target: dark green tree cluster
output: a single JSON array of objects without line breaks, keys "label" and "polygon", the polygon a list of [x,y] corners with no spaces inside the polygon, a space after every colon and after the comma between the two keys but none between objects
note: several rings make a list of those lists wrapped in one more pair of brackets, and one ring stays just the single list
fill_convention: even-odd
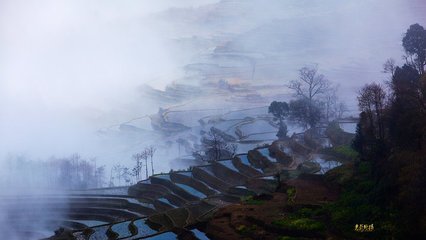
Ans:
[{"label": "dark green tree cluster", "polygon": [[405,58],[408,65],[417,70],[420,75],[425,74],[426,58],[426,42],[423,40],[426,39],[426,31],[423,26],[418,24],[414,24],[409,27],[403,39],[403,46],[406,53]]},{"label": "dark green tree cluster", "polygon": [[296,99],[290,101],[289,103],[273,101],[270,105],[268,111],[270,113],[274,116],[274,120],[278,121],[279,125],[279,130],[276,136],[280,139],[283,139],[287,137],[287,125],[283,122],[286,119],[293,121],[305,128],[313,127],[317,126],[320,121],[329,122],[337,118],[341,118],[345,109],[345,105],[339,101],[336,95],[337,87],[332,85],[330,81],[323,75],[318,72],[318,65],[306,66],[300,69],[299,70],[299,79],[291,81],[288,86],[294,93]]},{"label": "dark green tree cluster", "polygon": [[413,24],[407,31],[403,39],[403,44],[406,54],[406,63],[402,67],[396,66],[391,68],[391,79],[388,90],[380,84],[372,83],[363,87],[358,96],[358,103],[361,113],[356,135],[352,146],[360,153],[362,161],[370,162],[373,167],[373,176],[376,182],[374,193],[374,200],[396,211],[397,215],[395,222],[397,238],[406,239],[420,239],[426,236],[426,121],[426,75],[425,71],[426,41],[426,30],[418,24]]},{"label": "dark green tree cluster", "polygon": [[297,122],[305,128],[311,127],[315,127],[319,122],[321,119],[321,110],[317,103],[316,102],[312,102],[306,99],[302,98],[294,100],[292,100],[289,105],[290,107],[290,117],[292,120]]},{"label": "dark green tree cluster", "polygon": [[[288,87],[293,90],[297,99],[290,102],[290,117],[294,120],[298,122],[306,128],[308,127],[315,127],[323,115],[330,116],[329,112],[325,113],[325,111],[330,111],[329,107],[324,108],[326,100],[329,96],[332,100],[331,96],[335,96],[333,90],[334,90],[330,81],[322,74],[318,73],[318,65],[306,66],[300,69],[299,70],[299,79],[291,81]],[[323,112],[320,110],[326,110]]]},{"label": "dark green tree cluster", "polygon": [[268,112],[272,114],[274,116],[274,120],[278,120],[279,122],[279,130],[276,136],[280,139],[283,139],[287,137],[287,126],[284,122],[284,120],[289,114],[289,107],[287,103],[285,102],[281,102],[273,101],[270,105],[268,109]]}]

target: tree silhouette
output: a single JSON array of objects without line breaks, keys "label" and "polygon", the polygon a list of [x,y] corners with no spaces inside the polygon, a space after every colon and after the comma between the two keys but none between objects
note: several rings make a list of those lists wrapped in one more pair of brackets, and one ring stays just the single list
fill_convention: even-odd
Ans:
[{"label": "tree silhouette", "polygon": [[425,73],[426,59],[426,30],[420,25],[416,23],[410,26],[402,40],[402,44],[406,53],[405,57],[408,65],[412,66],[414,68],[421,74]]},{"label": "tree silhouette", "polygon": [[276,136],[281,139],[285,138],[287,135],[287,125],[283,122],[285,118],[289,115],[289,107],[287,103],[285,102],[281,102],[273,101],[270,105],[268,109],[269,113],[273,114],[273,115],[275,119],[273,120],[279,120],[279,130]]},{"label": "tree silhouette", "polygon": [[296,96],[300,98],[307,99],[311,105],[315,99],[320,95],[324,94],[330,90],[331,84],[325,77],[324,75],[318,73],[318,67],[319,66],[315,65],[311,67],[306,66],[300,69],[299,70],[299,79],[291,81],[288,87],[295,91]]},{"label": "tree silhouette", "polygon": [[154,175],[154,168],[153,161],[153,157],[156,151],[156,148],[152,146],[148,146],[150,147],[146,148],[147,155],[150,157],[151,167],[152,175]]}]

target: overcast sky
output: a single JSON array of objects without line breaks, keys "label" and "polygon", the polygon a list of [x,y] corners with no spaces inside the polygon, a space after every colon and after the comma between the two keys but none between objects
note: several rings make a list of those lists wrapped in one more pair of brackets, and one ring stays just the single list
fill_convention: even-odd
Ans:
[{"label": "overcast sky", "polygon": [[[49,0],[0,0],[0,143],[2,151],[43,152],[47,154],[55,154],[71,151],[86,144],[88,136],[81,133],[94,132],[92,122],[98,127],[116,120],[103,119],[104,115],[113,109],[124,108],[126,104],[136,99],[136,88],[145,82],[159,88],[163,87],[179,74],[178,65],[170,54],[161,32],[158,31],[157,25],[152,16],[173,7],[195,7],[216,1],[202,0],[158,0],[154,1],[70,0],[65,1]],[[52,146],[51,141],[62,143]],[[50,147],[53,153],[47,152]]]}]

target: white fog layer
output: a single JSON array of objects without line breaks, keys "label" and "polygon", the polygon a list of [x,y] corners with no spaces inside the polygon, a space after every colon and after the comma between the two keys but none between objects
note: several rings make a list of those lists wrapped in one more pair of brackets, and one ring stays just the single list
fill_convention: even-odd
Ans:
[{"label": "white fog layer", "polygon": [[[277,125],[268,114],[268,106],[273,101],[289,101],[292,95],[287,86],[293,80],[298,78],[298,70],[305,66],[317,66],[319,71],[337,87],[337,98],[347,105],[346,117],[357,116],[356,94],[364,84],[389,78],[381,70],[384,62],[391,57],[399,64],[403,63],[401,41],[404,31],[413,23],[426,24],[426,2],[422,0],[203,0],[122,0],[118,1],[106,0],[0,0],[0,223],[12,240],[17,231],[39,231],[33,238],[46,237],[57,227],[56,219],[65,219],[69,201],[77,207],[84,200],[64,197],[76,190],[112,187],[120,188],[95,190],[83,193],[126,195],[127,187],[155,173],[187,168],[197,160],[194,156],[199,148],[202,137],[213,127],[222,133],[231,142],[236,142],[236,153],[245,153],[255,147],[276,140]],[[152,151],[151,157],[154,167],[130,178],[120,171],[131,170],[140,152],[150,147]],[[9,220],[22,222],[26,219],[37,219],[39,224],[26,223],[21,226],[8,226]],[[290,122],[288,126],[289,135],[302,131],[303,127]],[[355,123],[341,123],[348,132],[354,131]],[[61,210],[51,214],[43,211],[52,206]],[[49,206],[38,195],[48,196],[53,205]],[[40,208],[28,218],[24,212],[34,208]]]},{"label": "white fog layer", "polygon": [[[32,159],[45,159],[52,156],[61,157],[77,153],[88,158],[97,158],[98,163],[109,166],[116,161],[127,161],[141,144],[152,144],[151,139],[162,140],[148,136],[144,139],[137,139],[99,136],[99,130],[137,118],[157,113],[159,107],[167,108],[173,105],[144,94],[146,86],[161,90],[171,83],[189,84],[200,87],[222,79],[254,85],[284,85],[297,76],[297,69],[306,64],[319,64],[320,71],[340,86],[339,93],[344,100],[349,100],[364,83],[386,78],[379,70],[387,58],[392,57],[401,62],[401,34],[411,22],[425,23],[425,4],[420,1],[336,1],[241,1],[165,1],[39,1],[1,1],[0,5],[0,151],[2,159],[18,156],[25,156]],[[170,168],[168,161],[174,158],[159,152],[162,157],[160,169],[166,171]],[[146,116],[139,127],[151,132],[150,120]],[[209,108],[225,108],[205,102]],[[349,102],[348,106],[355,111],[355,106]],[[224,50],[228,55],[217,55]]]}]

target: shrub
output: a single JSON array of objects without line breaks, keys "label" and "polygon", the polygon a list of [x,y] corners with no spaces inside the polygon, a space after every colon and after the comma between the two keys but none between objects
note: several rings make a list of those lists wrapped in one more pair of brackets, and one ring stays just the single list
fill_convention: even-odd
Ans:
[{"label": "shrub", "polygon": [[347,159],[354,160],[358,157],[358,154],[351,146],[347,145],[342,145],[334,148],[336,153],[337,153],[341,155],[345,158]]},{"label": "shrub", "polygon": [[300,218],[291,217],[274,221],[271,223],[279,227],[291,230],[312,231],[321,231],[325,230],[325,227],[323,223],[309,218]]},{"label": "shrub", "polygon": [[286,192],[287,193],[288,201],[292,203],[294,202],[296,195],[296,189],[293,187],[289,187]]},{"label": "shrub", "polygon": [[358,173],[361,175],[369,175],[371,172],[372,167],[370,162],[368,162],[362,161],[364,162],[360,162],[358,168]]},{"label": "shrub", "polygon": [[350,133],[345,132],[340,128],[338,123],[337,122],[333,122],[331,123],[330,123],[325,132],[325,133],[329,138],[333,144],[333,145],[337,146],[338,145],[347,145],[351,144],[352,140],[353,139],[355,135]]},{"label": "shrub", "polygon": [[293,237],[287,236],[282,236],[277,239],[279,240],[299,240],[300,238]]},{"label": "shrub", "polygon": [[240,225],[236,228],[237,232],[243,235],[247,235],[252,234],[255,230],[256,232],[256,225],[253,225],[249,227],[242,224],[243,225]]},{"label": "shrub", "polygon": [[341,146],[337,146],[328,148],[321,149],[320,152],[321,153],[328,155],[330,155],[342,160],[354,161],[355,160],[358,158],[358,154],[351,146],[347,145],[339,145]]},{"label": "shrub", "polygon": [[243,202],[246,204],[251,205],[261,205],[265,202],[262,200],[254,199],[253,196],[248,196],[246,197],[242,197],[241,200]]}]

